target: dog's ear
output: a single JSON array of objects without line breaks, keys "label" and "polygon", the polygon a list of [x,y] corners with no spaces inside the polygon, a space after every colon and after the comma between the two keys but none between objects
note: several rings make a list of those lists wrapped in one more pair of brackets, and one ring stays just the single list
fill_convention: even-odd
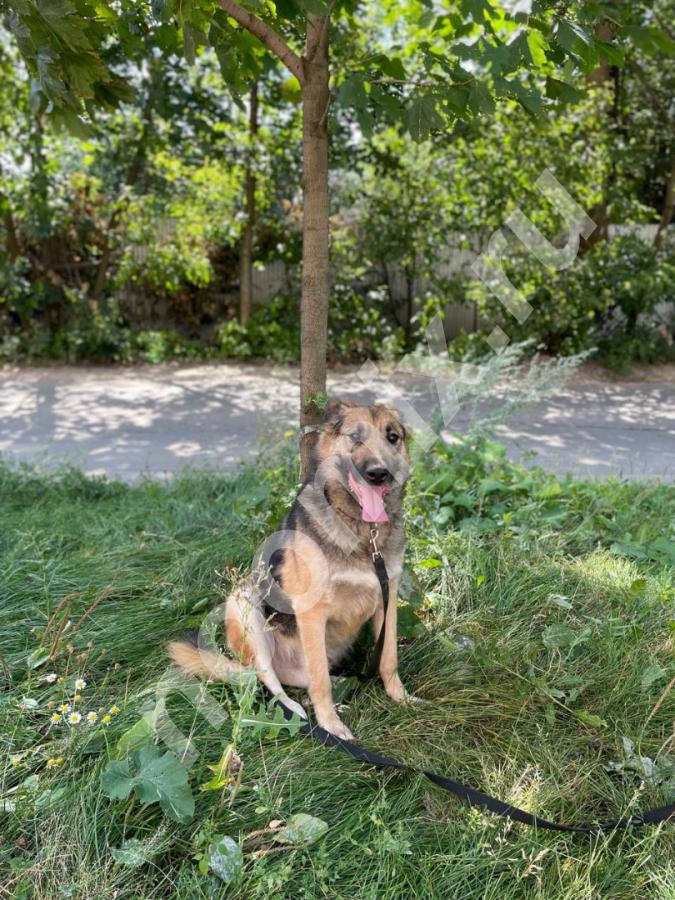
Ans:
[{"label": "dog's ear", "polygon": [[330,398],[326,406],[324,413],[324,418],[325,424],[331,428],[335,433],[339,432],[343,422],[345,414],[348,409],[352,408],[357,405],[350,401],[345,401],[338,398]]}]

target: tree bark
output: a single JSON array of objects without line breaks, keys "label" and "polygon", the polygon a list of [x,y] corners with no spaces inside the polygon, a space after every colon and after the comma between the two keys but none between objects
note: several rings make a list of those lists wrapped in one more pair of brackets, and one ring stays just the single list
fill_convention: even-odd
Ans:
[{"label": "tree bark", "polygon": [[406,286],[406,309],[405,332],[405,344],[407,349],[412,349],[412,321],[414,309],[414,275],[409,271],[405,270]]},{"label": "tree bark", "polygon": [[[327,322],[329,295],[329,202],[328,179],[328,138],[329,70],[328,59],[329,17],[310,13],[307,19],[306,54],[304,61],[303,102],[303,255],[301,313],[301,378],[300,423],[302,429],[312,429],[321,422],[326,393]],[[316,431],[304,431],[301,438],[301,476],[304,481],[311,475],[312,453],[317,438]]]},{"label": "tree bark", "polygon": [[254,161],[256,135],[258,130],[258,84],[255,80],[251,87],[249,103],[249,139],[248,158],[246,163],[245,184],[245,212],[246,218],[241,238],[240,253],[240,324],[246,324],[250,317],[252,306],[253,246],[256,212],[255,199],[256,181]]},{"label": "tree bark", "polygon": [[[607,194],[609,190],[609,185],[605,185],[603,198],[589,210],[589,216],[597,225],[588,238],[582,238],[580,244],[580,251],[584,253],[600,242],[608,239],[609,224]],[[588,83],[594,86],[601,87],[607,83],[612,75],[612,70],[606,58],[602,57],[598,65],[588,77]],[[614,39],[617,27],[615,23],[609,20],[602,20],[595,26],[595,38],[608,43]],[[613,125],[615,126],[618,113],[618,84],[615,79],[615,92],[612,110]]]},{"label": "tree bark", "polygon": [[662,213],[658,228],[654,240],[654,247],[659,247],[663,237],[673,218],[673,214],[675,205],[675,161],[673,161],[667,183]]},{"label": "tree bark", "polygon": [[5,229],[6,243],[6,248],[7,256],[10,262],[14,262],[20,254],[20,248],[16,231],[12,210],[7,199],[3,215]]}]

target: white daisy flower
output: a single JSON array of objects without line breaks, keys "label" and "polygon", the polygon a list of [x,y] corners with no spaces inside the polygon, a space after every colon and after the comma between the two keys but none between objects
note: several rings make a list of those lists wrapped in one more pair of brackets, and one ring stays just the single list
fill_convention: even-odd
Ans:
[{"label": "white daisy flower", "polygon": [[77,712],[73,712],[68,716],[68,720],[69,724],[74,725],[79,724],[82,718],[81,713]]},{"label": "white daisy flower", "polygon": [[62,717],[61,713],[55,712],[51,715],[50,720],[51,724],[57,724],[61,721]]},{"label": "white daisy flower", "polygon": [[97,713],[95,711],[91,711],[86,715],[86,719],[89,724],[93,724],[97,722],[98,717]]},{"label": "white daisy flower", "polygon": [[50,673],[46,675],[45,675],[42,680],[50,684],[54,683],[57,679],[58,676],[57,673]]},{"label": "white daisy flower", "polygon": [[87,683],[84,679],[80,678],[78,678],[75,682],[75,689],[79,691],[85,689],[87,685]]}]

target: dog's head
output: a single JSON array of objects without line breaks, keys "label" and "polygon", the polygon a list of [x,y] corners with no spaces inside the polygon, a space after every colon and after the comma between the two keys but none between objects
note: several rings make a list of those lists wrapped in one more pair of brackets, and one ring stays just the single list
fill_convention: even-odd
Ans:
[{"label": "dog's head", "polygon": [[326,409],[326,421],[316,447],[316,459],[320,471],[328,481],[337,482],[348,491],[360,508],[363,521],[376,523],[388,521],[386,498],[400,492],[409,474],[407,443],[408,435],[396,412],[382,405],[360,406],[347,401],[332,400]]}]

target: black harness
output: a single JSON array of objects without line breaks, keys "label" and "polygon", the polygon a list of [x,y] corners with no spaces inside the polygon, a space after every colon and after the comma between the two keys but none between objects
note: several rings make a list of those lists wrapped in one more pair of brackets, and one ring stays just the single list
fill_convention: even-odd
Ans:
[{"label": "black harness", "polygon": [[[366,749],[352,742],[343,741],[319,726],[307,723],[301,726],[300,733],[307,735],[325,746],[336,748],[361,761],[378,766],[407,771],[422,775],[439,787],[474,806],[481,807],[492,813],[532,827],[561,832],[584,833],[593,833],[661,823],[675,816],[675,803],[650,810],[644,813],[606,822],[583,825],[571,825],[553,822],[514,806],[474,788],[429,770],[416,767]],[[385,637],[387,611],[389,603],[389,579],[384,560],[377,546],[377,528],[372,528],[370,536],[373,566],[381,588],[383,604],[383,623],[367,668],[367,678],[377,674]],[[293,713],[281,704],[286,718],[291,720]]]}]

